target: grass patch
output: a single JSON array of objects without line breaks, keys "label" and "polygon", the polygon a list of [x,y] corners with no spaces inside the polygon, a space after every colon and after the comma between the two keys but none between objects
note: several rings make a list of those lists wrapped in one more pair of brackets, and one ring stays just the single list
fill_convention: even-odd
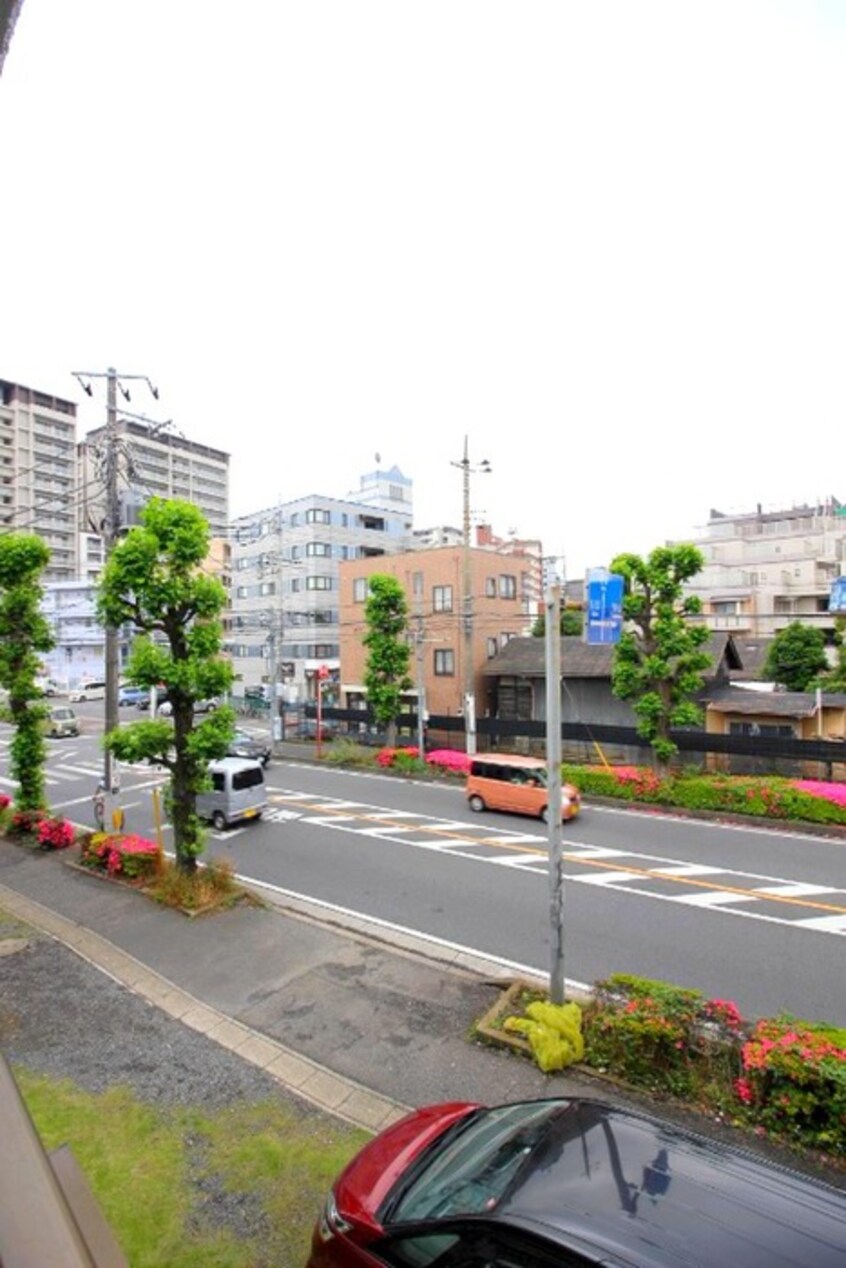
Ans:
[{"label": "grass patch", "polygon": [[[212,1115],[198,1108],[154,1108],[138,1101],[128,1089],[117,1087],[99,1095],[84,1092],[68,1081],[58,1082],[16,1067],[15,1078],[47,1150],[69,1143],[132,1268],[252,1268],[272,1264],[278,1268],[300,1268],[307,1258],[311,1231],[330,1185],[343,1165],[369,1138],[363,1132],[311,1111],[300,1111],[275,1100],[233,1106]],[[221,1220],[215,1193],[242,1199],[248,1213],[248,1232]]]}]

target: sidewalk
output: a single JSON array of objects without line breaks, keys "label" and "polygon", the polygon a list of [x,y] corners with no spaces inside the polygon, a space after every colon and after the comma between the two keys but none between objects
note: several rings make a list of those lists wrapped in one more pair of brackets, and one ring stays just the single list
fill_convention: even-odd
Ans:
[{"label": "sidewalk", "polygon": [[548,1095],[597,1094],[596,1084],[578,1076],[545,1076],[533,1064],[470,1041],[470,1027],[496,1000],[496,983],[509,980],[507,971],[494,962],[449,953],[437,960],[434,945],[405,937],[390,944],[362,923],[354,930],[330,923],[307,905],[245,906],[195,920],[75,868],[63,854],[31,852],[0,838],[0,909],[47,933],[157,1007],[275,1077],[285,1087],[316,1106],[362,1128],[377,1131],[417,1104],[452,1099],[502,1101]]}]

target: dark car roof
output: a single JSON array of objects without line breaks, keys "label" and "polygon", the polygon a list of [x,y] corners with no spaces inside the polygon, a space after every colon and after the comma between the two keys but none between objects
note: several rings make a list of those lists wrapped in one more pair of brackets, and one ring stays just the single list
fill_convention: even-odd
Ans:
[{"label": "dark car roof", "polygon": [[846,1264],[846,1194],[760,1160],[740,1150],[695,1135],[650,1117],[588,1101],[570,1101],[553,1117],[543,1138],[536,1144],[501,1201],[493,1218],[566,1244],[578,1238],[612,1258],[643,1265],[726,1265],[735,1268],[832,1268]]}]

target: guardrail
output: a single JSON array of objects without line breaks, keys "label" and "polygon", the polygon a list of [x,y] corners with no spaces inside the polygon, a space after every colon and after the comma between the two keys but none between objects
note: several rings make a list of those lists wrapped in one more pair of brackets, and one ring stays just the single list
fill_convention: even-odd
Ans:
[{"label": "guardrail", "polygon": [[128,1268],[128,1264],[71,1151],[66,1145],[48,1154],[42,1143],[5,1058],[0,1053],[0,1140],[2,1144],[2,1165],[0,1169],[0,1266],[7,1268]]}]

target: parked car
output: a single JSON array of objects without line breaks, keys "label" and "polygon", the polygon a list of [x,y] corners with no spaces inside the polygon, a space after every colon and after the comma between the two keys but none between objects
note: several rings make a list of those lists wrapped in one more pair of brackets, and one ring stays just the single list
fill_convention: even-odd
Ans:
[{"label": "parked car", "polygon": [[69,699],[71,703],[101,700],[105,698],[105,690],[106,686],[105,681],[101,680],[80,683],[74,690],[69,693]]},{"label": "parked car", "polygon": [[47,677],[40,677],[36,679],[36,685],[46,697],[53,697],[59,692],[59,686],[55,681]]},{"label": "parked car", "polygon": [[227,756],[248,759],[261,762],[266,767],[272,755],[272,747],[269,741],[262,738],[256,738],[241,730],[236,730],[227,751]]},{"label": "parked car", "polygon": [[118,706],[137,705],[147,689],[133,685],[120,685],[118,692]]},{"label": "parked car", "polygon": [[[201,714],[210,712],[219,707],[220,701],[215,698],[196,701],[194,705],[194,715]],[[157,709],[158,715],[167,717],[172,715],[173,708],[172,701],[166,698]]]},{"label": "parked car", "polygon": [[[142,688],[136,703],[139,710],[149,711],[151,700],[151,688]],[[156,693],[157,709],[158,713],[162,704],[168,699],[166,690],[159,688]]]},{"label": "parked car", "polygon": [[446,1103],[416,1110],[371,1140],[340,1174],[315,1228],[308,1268],[402,1265],[473,1268],[492,1265],[538,1268],[598,1265],[722,1268],[834,1268],[846,1262],[846,1193],[767,1162],[737,1148],[699,1136],[646,1113],[618,1109],[593,1100],[558,1098],[488,1108],[472,1103]]},{"label": "parked car", "polygon": [[79,735],[79,724],[76,715],[72,709],[66,706],[55,706],[49,710],[48,714],[43,723],[44,734],[54,738],[60,738]]}]

